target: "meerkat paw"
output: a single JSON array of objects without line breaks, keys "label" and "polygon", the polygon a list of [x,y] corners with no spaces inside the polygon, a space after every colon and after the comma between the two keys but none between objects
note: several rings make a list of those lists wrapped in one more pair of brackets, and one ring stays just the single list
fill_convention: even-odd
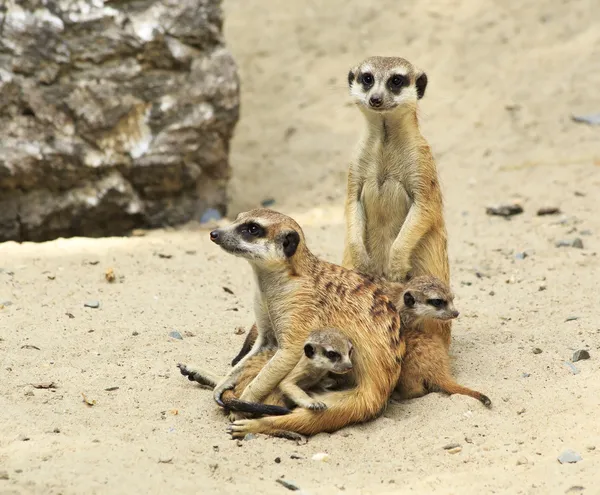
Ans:
[{"label": "meerkat paw", "polygon": [[252,433],[259,433],[259,421],[252,419],[243,419],[236,421],[227,427],[227,432],[231,435],[233,439],[243,439],[247,434]]},{"label": "meerkat paw", "polygon": [[310,410],[317,411],[322,411],[326,409],[327,409],[327,405],[323,402],[317,401],[311,401],[313,402],[308,402],[301,407],[303,407]]},{"label": "meerkat paw", "polygon": [[225,391],[233,389],[236,385],[227,381],[219,384],[214,388],[213,393],[213,397],[217,404],[224,408],[224,404],[222,400],[222,396]]},{"label": "meerkat paw", "polygon": [[248,415],[245,413],[237,411],[230,411],[228,415],[228,418],[231,423],[233,423],[239,420],[243,420],[248,418]]}]

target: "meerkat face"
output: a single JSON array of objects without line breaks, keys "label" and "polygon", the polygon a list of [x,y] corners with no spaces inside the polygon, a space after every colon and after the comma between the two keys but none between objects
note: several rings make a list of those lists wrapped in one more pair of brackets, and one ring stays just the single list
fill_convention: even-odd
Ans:
[{"label": "meerkat face", "polygon": [[458,317],[459,313],[455,308],[453,303],[454,297],[449,288],[439,280],[433,277],[420,277],[409,282],[408,286],[403,295],[404,310],[410,311],[417,320],[428,318],[443,320],[450,320]]},{"label": "meerkat face", "polygon": [[370,57],[349,72],[348,79],[350,95],[362,111],[386,113],[399,108],[404,108],[408,105],[415,106],[418,99],[423,98],[427,84],[427,75],[404,59],[396,57]]},{"label": "meerkat face", "polygon": [[244,258],[254,264],[282,264],[289,260],[296,252],[299,246],[303,241],[303,234],[298,224],[289,217],[268,209],[258,209],[243,213],[240,213],[234,222],[228,226],[214,230],[210,234],[210,239],[226,251],[236,256]]},{"label": "meerkat face", "polygon": [[305,343],[304,350],[305,356],[310,359],[315,367],[337,374],[343,374],[351,372],[353,368],[352,360],[353,348],[352,344],[346,337],[336,330],[314,331]]}]

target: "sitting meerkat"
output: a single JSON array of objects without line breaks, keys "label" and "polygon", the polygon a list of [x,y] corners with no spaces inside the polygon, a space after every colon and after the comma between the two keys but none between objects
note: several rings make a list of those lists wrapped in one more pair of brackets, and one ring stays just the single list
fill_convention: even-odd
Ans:
[{"label": "sitting meerkat", "polygon": [[[318,386],[323,389],[351,384],[352,361],[353,345],[338,329],[324,329],[311,332],[304,346],[304,353],[295,367],[281,382],[276,390],[271,393],[262,403],[244,403],[237,399],[249,383],[275,354],[275,350],[265,350],[247,362],[238,382],[234,388],[223,393],[222,400],[226,408],[246,413],[275,415],[286,414],[291,411],[286,408],[297,406],[315,410],[326,409],[326,404],[310,397],[306,391]],[[214,388],[222,378],[205,371],[197,369],[189,369],[186,365],[178,364],[181,373],[190,380]]]}]

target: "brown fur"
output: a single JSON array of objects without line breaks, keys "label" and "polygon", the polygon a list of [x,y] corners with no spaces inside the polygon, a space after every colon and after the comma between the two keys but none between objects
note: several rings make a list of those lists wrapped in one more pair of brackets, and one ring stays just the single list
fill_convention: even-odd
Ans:
[{"label": "brown fur", "polygon": [[[246,402],[260,402],[268,396],[285,376],[290,373],[302,355],[304,343],[312,329],[327,327],[338,328],[355,346],[354,368],[356,387],[349,390],[327,392],[314,397],[328,405],[325,411],[295,409],[290,415],[238,421],[231,426],[232,436],[239,437],[251,432],[269,433],[284,430],[309,435],[324,431],[334,431],[347,425],[372,419],[383,410],[400,374],[400,366],[405,349],[398,312],[383,290],[364,276],[318,259],[307,249],[301,229],[292,218],[266,209],[260,209],[241,214],[231,226],[213,232],[215,239],[225,250],[247,259],[253,267],[257,283],[255,306],[258,336],[253,348],[215,389],[215,399],[219,399],[224,390],[236,385],[247,361],[261,350],[267,342],[277,341],[278,349],[274,356],[245,388],[239,399]],[[255,240],[248,240],[248,225],[253,223],[263,227],[264,236]],[[290,239],[299,241],[290,243]]]}]

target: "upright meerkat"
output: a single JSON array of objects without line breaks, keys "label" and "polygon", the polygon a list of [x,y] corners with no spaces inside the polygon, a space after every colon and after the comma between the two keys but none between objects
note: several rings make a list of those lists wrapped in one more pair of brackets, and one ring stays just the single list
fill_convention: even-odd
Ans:
[{"label": "upright meerkat", "polygon": [[[348,386],[352,384],[351,373],[353,368],[352,361],[353,347],[349,339],[336,329],[313,330],[304,344],[304,353],[296,366],[280,383],[277,390],[273,391],[261,404],[243,403],[237,399],[249,383],[275,354],[275,349],[264,350],[248,361],[234,389],[223,393],[222,400],[227,408],[247,413],[276,415],[290,413],[289,407],[297,406],[315,410],[326,409],[325,403],[315,400],[306,391],[318,386],[323,389],[341,384]],[[181,373],[189,379],[214,388],[223,379],[203,370],[189,368],[185,365],[178,364]]]},{"label": "upright meerkat", "polygon": [[[248,259],[256,278],[255,311],[258,333],[254,346],[213,390],[215,400],[223,406],[221,398],[224,391],[235,387],[246,363],[266,346],[276,344],[278,348],[274,355],[244,390],[239,399],[244,402],[262,402],[294,368],[302,356],[305,342],[314,328],[337,328],[356,346],[352,361],[355,385],[347,390],[329,391],[318,397],[328,407],[320,412],[299,407],[286,416],[269,416],[261,419],[261,425],[269,424],[269,432],[284,430],[309,435],[324,431],[334,431],[347,425],[372,419],[384,409],[400,374],[405,347],[398,311],[383,290],[364,276],[336,265],[319,260],[306,246],[303,232],[294,219],[268,209],[260,209],[240,214],[233,224],[211,232],[211,239],[229,253]],[[231,432],[236,436],[253,430],[253,425],[236,421]]]},{"label": "upright meerkat", "polygon": [[422,323],[429,320],[448,321],[458,317],[459,313],[455,308],[453,302],[454,297],[449,287],[437,278],[430,276],[421,276],[411,279],[402,295],[401,316],[402,326],[406,334],[406,352],[398,385],[400,396],[407,399],[421,396],[428,392],[440,391],[449,394],[461,394],[474,397],[488,407],[492,406],[490,399],[483,394],[460,385],[452,377],[447,349],[440,335],[423,332],[420,328]]}]

